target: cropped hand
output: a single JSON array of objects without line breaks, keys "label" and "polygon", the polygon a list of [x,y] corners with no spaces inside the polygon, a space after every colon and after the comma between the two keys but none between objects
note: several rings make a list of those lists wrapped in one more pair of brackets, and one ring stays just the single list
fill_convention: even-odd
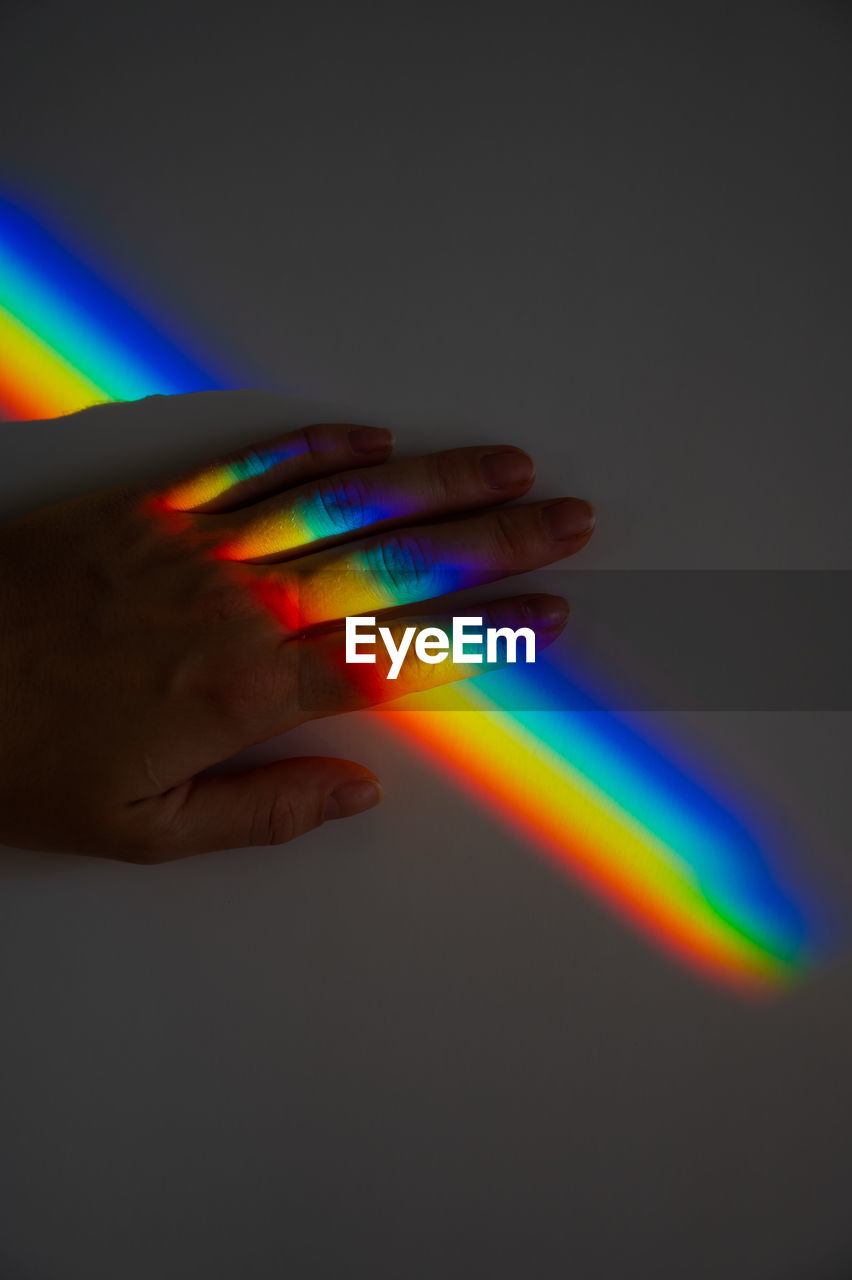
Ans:
[{"label": "cropped hand", "polygon": [[[388,461],[393,439],[383,428],[318,423],[205,465],[152,492],[125,486],[44,508],[0,529],[0,842],[27,848],[59,850],[153,863],[208,850],[285,842],[324,822],[365,811],[381,798],[377,779],[362,765],[332,758],[292,758],[236,774],[205,772],[243,749],[319,716],[343,712],[478,671],[477,667],[407,661],[405,681],[390,681],[380,658],[375,667],[354,667],[343,662],[344,617],[365,614],[393,618],[393,630],[429,622],[411,608],[448,592],[537,568],[580,550],[592,533],[593,517],[589,504],[571,498],[500,507],[526,493],[533,481],[533,461],[508,445],[461,448],[403,461]],[[541,648],[560,633],[568,608],[560,597],[533,595],[476,604],[486,625],[532,628]]]}]

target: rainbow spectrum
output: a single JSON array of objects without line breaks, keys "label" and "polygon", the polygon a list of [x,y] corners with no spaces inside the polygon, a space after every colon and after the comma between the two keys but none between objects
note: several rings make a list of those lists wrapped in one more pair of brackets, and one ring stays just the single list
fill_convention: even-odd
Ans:
[{"label": "rainbow spectrum", "polygon": [[[374,725],[404,740],[480,801],[490,817],[508,827],[603,899],[653,941],[689,965],[729,985],[748,991],[768,991],[792,982],[814,964],[824,950],[819,933],[771,868],[767,854],[733,809],[673,763],[671,747],[653,745],[591,695],[573,670],[547,656],[530,666],[492,670],[454,685],[405,699],[399,709],[370,713]],[[222,385],[188,358],[29,215],[0,200],[0,406],[6,419],[52,418],[98,402],[213,388]],[[280,458],[272,451],[241,466],[214,469],[199,482],[208,499]],[[179,505],[192,505],[198,495],[186,490]],[[310,524],[305,520],[292,536],[299,541]]]},{"label": "rainbow spectrum", "polygon": [[57,416],[94,403],[213,388],[219,385],[20,208],[0,198],[0,406],[7,419],[30,419]]}]

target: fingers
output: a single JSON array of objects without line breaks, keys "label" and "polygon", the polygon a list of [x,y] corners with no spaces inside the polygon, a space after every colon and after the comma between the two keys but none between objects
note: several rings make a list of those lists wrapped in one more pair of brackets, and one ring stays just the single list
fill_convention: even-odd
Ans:
[{"label": "fingers", "polygon": [[[510,654],[515,661],[524,662],[531,656],[522,632],[507,650],[506,636],[497,649],[495,660],[489,663],[487,647],[478,661],[455,662],[452,650],[453,618],[447,615],[422,615],[375,621],[377,627],[383,624],[390,633],[390,643],[383,637],[357,645],[359,654],[376,658],[374,662],[347,663],[344,631],[338,631],[289,643],[285,648],[296,647],[298,666],[297,690],[301,717],[307,719],[351,711],[466,678],[505,665]],[[481,625],[469,629],[468,634],[488,628],[533,632],[535,654],[552,643],[563,630],[569,614],[568,602],[557,596],[536,594],[469,605],[469,614],[481,620]],[[475,655],[478,646],[468,643],[466,653]]]},{"label": "fingers", "polygon": [[524,505],[456,521],[395,531],[352,545],[306,555],[291,563],[259,565],[252,569],[258,599],[290,633],[358,614],[374,614],[382,610],[428,599],[540,567],[575,553],[586,544],[594,528],[594,513],[588,502],[566,497],[555,501]]},{"label": "fingers", "polygon": [[393,434],[384,428],[346,424],[314,424],[219,458],[185,475],[158,496],[158,504],[165,510],[191,512],[214,512],[229,511],[257,501],[288,487],[347,468],[370,466],[384,461],[392,450]]},{"label": "fingers", "polygon": [[534,479],[534,462],[525,452],[510,446],[453,449],[405,461],[391,462],[382,467],[345,471],[287,491],[249,508],[218,517],[215,527],[222,529],[221,558],[246,562],[287,555],[317,541],[340,542],[356,532],[375,530],[421,518],[452,514],[519,497],[528,490]]},{"label": "fingers", "polygon": [[138,804],[134,816],[141,829],[133,861],[161,863],[201,852],[287,843],[328,820],[352,816],[373,807],[381,800],[381,788],[373,774],[356,763],[328,758],[299,758],[278,762],[238,774],[200,776],[166,794]]}]

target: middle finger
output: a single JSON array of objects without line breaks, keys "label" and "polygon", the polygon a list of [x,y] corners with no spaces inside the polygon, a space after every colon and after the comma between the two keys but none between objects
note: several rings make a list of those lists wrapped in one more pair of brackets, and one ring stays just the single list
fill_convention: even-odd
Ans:
[{"label": "middle finger", "polygon": [[572,497],[492,511],[465,519],[390,531],[355,544],[320,551],[285,564],[255,565],[252,570],[257,596],[291,633],[344,618],[423,601],[541,567],[579,551],[591,537],[595,515],[589,503]]},{"label": "middle finger", "polygon": [[222,559],[255,562],[285,558],[317,543],[331,545],[367,531],[377,530],[416,519],[455,513],[519,497],[531,487],[535,473],[531,457],[511,445],[455,449],[376,467],[347,471],[289,490],[248,508],[218,515],[201,516],[204,528],[222,537],[215,553]]}]

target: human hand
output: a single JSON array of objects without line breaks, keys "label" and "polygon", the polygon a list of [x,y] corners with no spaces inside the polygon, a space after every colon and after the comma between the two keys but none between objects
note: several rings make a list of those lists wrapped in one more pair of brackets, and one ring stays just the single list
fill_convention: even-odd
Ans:
[{"label": "human hand", "polygon": [[[545,565],[581,549],[593,530],[589,505],[573,498],[492,509],[525,493],[533,483],[533,462],[518,449],[496,446],[458,449],[389,463],[391,434],[378,428],[319,423],[211,463],[151,493],[128,485],[42,509],[0,529],[0,841],[20,847],[68,851],[141,862],[159,862],[206,850],[283,843],[332,818],[350,816],[374,806],[381,794],[375,777],[361,764],[326,758],[288,759],[236,774],[206,774],[211,766],[314,717],[343,712],[483,670],[474,666],[412,664],[402,688],[384,678],[382,665],[365,672],[342,663],[344,615],[377,614],[393,606],[393,631],[428,619],[400,616],[401,607]],[[556,637],[568,617],[560,597],[535,595],[476,604],[487,626],[531,627],[539,649]]]}]

